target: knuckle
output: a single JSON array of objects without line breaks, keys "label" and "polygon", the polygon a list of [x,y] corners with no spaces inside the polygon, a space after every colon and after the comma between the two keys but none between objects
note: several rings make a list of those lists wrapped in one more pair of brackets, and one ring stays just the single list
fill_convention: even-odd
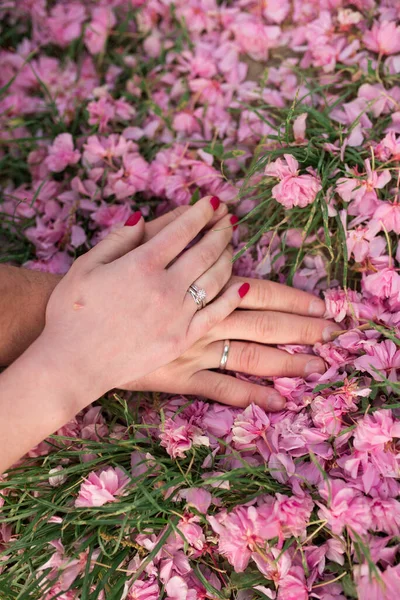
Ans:
[{"label": "knuckle", "polygon": [[172,212],[173,217],[176,218],[177,218],[184,214],[190,208],[187,206],[177,206]]},{"label": "knuckle", "polygon": [[218,251],[216,247],[211,245],[207,245],[200,249],[199,250],[199,260],[203,267],[207,267],[211,266],[215,262],[218,257]]},{"label": "knuckle", "polygon": [[211,311],[207,311],[204,315],[204,333],[207,332],[215,326],[218,322],[219,321],[218,316],[215,312]]},{"label": "knuckle", "polygon": [[146,247],[136,249],[135,254],[135,261],[137,265],[142,271],[147,272],[153,272],[156,268],[157,264],[157,253],[153,249]]},{"label": "knuckle", "polygon": [[291,293],[288,293],[286,299],[285,298],[286,310],[287,312],[294,313],[298,312],[299,307],[299,303],[298,298],[295,294]]},{"label": "knuckle", "polygon": [[[296,368],[297,361],[295,357],[289,354],[287,356],[283,357],[280,370],[285,376],[289,377],[296,374]],[[297,369],[298,372],[300,370],[298,369]]]},{"label": "knuckle", "polygon": [[121,228],[113,230],[109,233],[105,239],[109,242],[115,243],[119,242],[123,239],[125,238],[122,228]]},{"label": "knuckle", "polygon": [[257,397],[255,392],[251,387],[244,392],[243,397],[242,403],[244,407],[248,407],[252,404],[257,404]]},{"label": "knuckle", "polygon": [[69,273],[73,272],[73,273],[77,274],[82,270],[85,268],[87,262],[86,259],[86,255],[83,254],[75,259],[73,264],[69,272]]},{"label": "knuckle", "polygon": [[271,289],[267,281],[252,281],[252,291],[254,291],[255,295],[256,306],[259,308],[263,308],[269,306],[269,300],[271,296]]},{"label": "knuckle", "polygon": [[231,383],[227,381],[225,377],[221,378],[219,377],[215,379],[214,386],[214,394],[216,398],[221,399],[225,399],[230,397],[231,387],[232,389]]},{"label": "knuckle", "polygon": [[264,340],[268,340],[274,333],[276,325],[274,324],[274,320],[270,318],[267,313],[262,313],[254,316],[254,332],[258,339]]},{"label": "knuckle", "polygon": [[195,228],[195,223],[186,220],[186,219],[182,221],[184,222],[180,222],[175,234],[177,240],[182,244],[192,240],[195,236],[197,232]]},{"label": "knuckle", "polygon": [[305,342],[305,343],[309,342],[313,343],[319,340],[321,336],[319,330],[313,321],[307,319],[304,323],[302,330],[302,338],[301,342]]},{"label": "knuckle", "polygon": [[260,350],[257,344],[251,343],[246,343],[241,346],[239,353],[239,370],[244,370],[244,372],[250,373],[254,372],[259,364],[260,360]]},{"label": "knuckle", "polygon": [[224,267],[224,273],[228,272],[231,273],[233,268],[232,259],[232,253],[229,249],[225,249],[221,257],[222,263]]}]

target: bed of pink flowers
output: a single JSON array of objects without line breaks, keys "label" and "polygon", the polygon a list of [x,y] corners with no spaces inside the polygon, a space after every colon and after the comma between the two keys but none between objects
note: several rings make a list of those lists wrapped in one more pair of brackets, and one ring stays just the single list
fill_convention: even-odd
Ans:
[{"label": "bed of pink flowers", "polygon": [[[327,361],[327,373],[307,379],[276,378],[273,384],[287,399],[286,411],[270,415],[253,404],[243,411],[199,399],[143,394],[111,395],[78,416],[0,481],[0,595],[2,599],[81,600],[212,600],[216,599],[339,600],[393,600],[400,592],[400,481],[399,371],[400,367],[400,196],[400,3],[396,0],[147,0],[4,0],[1,4],[0,99],[1,259],[48,272],[65,273],[73,261],[139,208],[149,218],[208,194],[218,195],[241,220],[235,236],[237,274],[273,279],[326,297],[327,314],[344,331],[333,341],[307,349]],[[287,352],[305,351],[304,347],[286,346]]]}]

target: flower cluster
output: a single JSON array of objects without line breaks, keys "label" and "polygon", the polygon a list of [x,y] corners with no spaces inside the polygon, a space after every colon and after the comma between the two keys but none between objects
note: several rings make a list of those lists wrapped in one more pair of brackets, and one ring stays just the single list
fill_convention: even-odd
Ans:
[{"label": "flower cluster", "polygon": [[[275,377],[272,384],[288,400],[285,411],[267,414],[254,404],[243,410],[186,398],[158,397],[155,405],[137,394],[130,405],[135,423],[116,409],[90,407],[50,439],[32,450],[24,467],[30,478],[22,485],[20,470],[0,480],[0,509],[11,517],[0,524],[0,571],[20,599],[25,598],[15,563],[21,564],[22,538],[30,551],[27,590],[37,588],[36,598],[70,600],[89,597],[107,598],[114,581],[119,598],[130,600],[199,600],[219,598],[297,600],[393,599],[400,588],[399,545],[400,523],[400,425],[399,418],[400,364],[400,174],[400,8],[397,0],[236,0],[230,3],[213,0],[98,0],[6,0],[0,8],[5,45],[0,51],[0,83],[1,239],[6,255],[32,269],[65,274],[75,258],[123,223],[134,209],[151,218],[206,194],[218,195],[241,220],[234,236],[237,275],[267,277],[325,297],[327,317],[339,324],[337,339],[312,347],[281,345],[286,352],[312,352],[327,362],[327,373],[304,378]],[[36,507],[25,511],[26,495],[37,500],[48,516],[36,520]],[[31,549],[40,542],[51,558]],[[20,502],[23,526],[13,526],[19,511]]]}]

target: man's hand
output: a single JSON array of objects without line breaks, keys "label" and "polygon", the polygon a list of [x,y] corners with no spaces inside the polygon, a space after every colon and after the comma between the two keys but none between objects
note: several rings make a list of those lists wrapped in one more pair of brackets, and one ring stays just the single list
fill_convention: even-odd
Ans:
[{"label": "man's hand", "polygon": [[281,344],[297,344],[312,345],[319,341],[328,340],[338,326],[327,320],[320,318],[325,312],[325,303],[311,294],[269,281],[232,277],[227,285],[250,282],[250,289],[239,309],[232,313],[176,360],[140,379],[126,384],[123,389],[199,395],[233,406],[244,407],[254,403],[267,410],[274,411],[283,409],[286,401],[274,388],[238,379],[229,374],[218,373],[211,370],[219,367],[225,340],[231,340],[226,368],[231,371],[263,377],[304,377],[325,371],[324,361],[317,356],[299,353],[291,354],[270,346]]}]

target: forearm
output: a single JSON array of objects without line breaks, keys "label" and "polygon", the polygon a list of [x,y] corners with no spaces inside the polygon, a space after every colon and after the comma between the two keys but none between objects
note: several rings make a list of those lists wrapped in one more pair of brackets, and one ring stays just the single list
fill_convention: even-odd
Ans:
[{"label": "forearm", "polygon": [[95,399],[84,381],[78,381],[73,368],[69,368],[68,357],[60,357],[52,350],[46,339],[41,336],[16,360],[0,376],[0,474],[12,465],[33,447],[65,424],[87,405]]},{"label": "forearm", "polygon": [[48,273],[43,273],[5,265],[0,265],[0,366],[6,366],[10,364],[27,349],[43,330],[45,322],[45,311],[48,300],[54,288],[60,280],[61,276]]}]

